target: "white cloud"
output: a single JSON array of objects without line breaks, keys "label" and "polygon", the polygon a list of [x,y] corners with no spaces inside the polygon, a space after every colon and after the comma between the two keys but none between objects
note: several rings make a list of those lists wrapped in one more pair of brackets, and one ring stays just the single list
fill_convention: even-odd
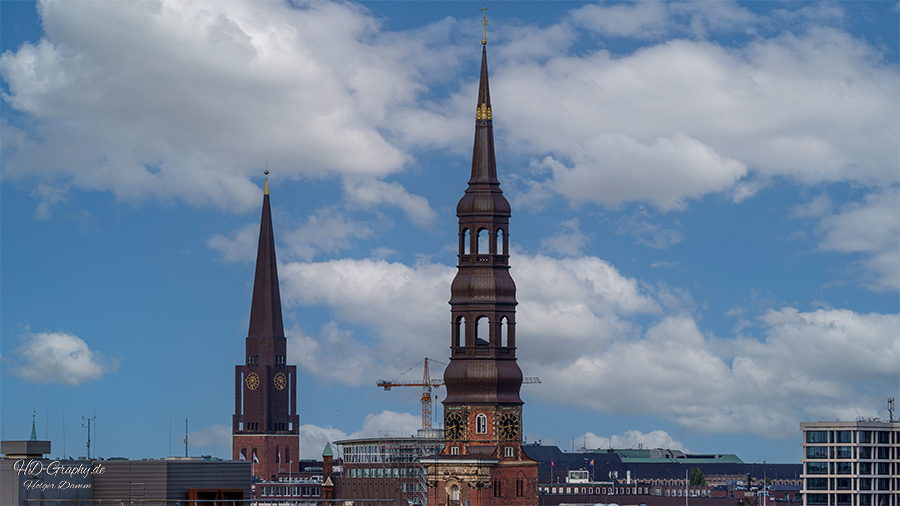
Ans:
[{"label": "white cloud", "polygon": [[629,430],[624,433],[607,437],[599,436],[591,432],[587,432],[575,439],[581,440],[587,449],[605,449],[609,448],[622,449],[635,449],[641,447],[645,449],[664,449],[679,450],[690,453],[683,443],[671,437],[666,431],[656,430],[646,433],[636,430]]},{"label": "white cloud", "polygon": [[541,240],[541,249],[550,250],[565,256],[580,256],[584,247],[589,243],[589,237],[582,233],[580,229],[580,222],[578,218],[574,218],[559,223],[559,232],[552,236]]},{"label": "white cloud", "polygon": [[[385,261],[343,259],[316,263],[288,263],[279,268],[282,301],[287,308],[298,304],[330,307],[340,325],[362,326],[369,331],[359,340],[336,324],[328,324],[318,336],[298,328],[291,331],[291,349],[303,356],[294,356],[300,365],[351,385],[367,384],[374,378],[395,374],[427,356],[444,356],[449,342],[448,327],[440,323],[447,321],[449,288],[454,269],[446,266],[421,262],[412,267]],[[446,342],[437,337],[446,334]],[[414,340],[409,336],[422,336]]]},{"label": "white cloud", "polygon": [[642,208],[638,212],[631,216],[622,217],[619,221],[618,233],[631,235],[635,237],[637,243],[656,249],[665,249],[684,240],[684,235],[680,229],[680,224],[676,223],[677,227],[667,228],[662,225],[650,222],[647,218],[649,214],[646,210]]},{"label": "white cloud", "polygon": [[[897,182],[895,146],[900,142],[896,73],[873,48],[837,29],[821,28],[770,39],[759,37],[741,47],[725,47],[705,41],[671,40],[619,56],[598,50],[581,56],[564,55],[494,66],[492,80],[495,123],[501,138],[516,152],[531,155],[550,170],[550,177],[531,187],[540,193],[550,189],[575,202],[590,202],[612,207],[631,201],[649,202],[662,209],[680,209],[690,200],[711,193],[733,190],[735,202],[749,197],[777,177],[808,185],[824,182],[849,181],[869,186]],[[526,109],[507,104],[530,103]]]},{"label": "white cloud", "polygon": [[27,44],[0,57],[0,72],[10,87],[5,99],[16,110],[40,120],[33,135],[6,121],[2,129],[16,144],[4,146],[5,173],[11,177],[61,178],[75,187],[113,191],[120,199],[177,198],[196,204],[244,211],[255,206],[258,189],[249,180],[264,159],[281,178],[332,173],[381,176],[400,170],[409,158],[380,132],[392,110],[411,101],[421,86],[413,46],[380,37],[380,26],[364,9],[349,3],[316,3],[297,6],[286,3],[230,2],[168,2],[108,5],[46,1],[38,4],[45,35],[37,44]]},{"label": "white cloud", "polygon": [[69,187],[65,185],[38,184],[35,189],[31,192],[31,197],[38,201],[35,211],[35,218],[45,220],[50,219],[52,206],[61,202],[65,202],[69,195]]},{"label": "white cloud", "polygon": [[55,332],[29,333],[24,335],[22,343],[17,349],[15,354],[17,363],[13,370],[16,375],[27,381],[37,383],[58,383],[79,386],[82,382],[99,379],[104,373],[112,373],[118,369],[119,359],[110,357],[92,350],[85,341],[70,333],[59,331]]},{"label": "white cloud", "polygon": [[[874,415],[882,397],[889,394],[900,374],[900,346],[895,337],[900,322],[898,315],[860,314],[847,310],[820,310],[806,313],[787,307],[779,311],[770,310],[761,319],[765,324],[765,340],[736,339],[723,346],[701,332],[693,318],[685,315],[666,317],[637,338],[617,340],[602,350],[572,353],[563,365],[544,366],[540,361],[532,363],[529,373],[541,376],[545,387],[535,393],[554,401],[582,405],[610,414],[653,415],[664,416],[693,431],[716,433],[752,433],[764,437],[792,437],[799,421],[811,415],[806,406],[816,406],[815,414],[843,414],[848,408],[856,413]],[[604,385],[604,395],[597,396],[592,385]]]},{"label": "white cloud", "polygon": [[369,414],[364,418],[362,429],[349,433],[331,426],[321,427],[310,424],[301,425],[301,458],[307,459],[320,458],[327,442],[331,443],[335,455],[341,449],[333,443],[338,440],[381,436],[383,432],[388,431],[392,434],[414,435],[421,423],[421,417],[406,413],[400,413],[388,410],[375,414]]},{"label": "white cloud", "polygon": [[[894,186],[867,195],[861,202],[847,205],[834,214],[825,215],[820,221],[819,229],[823,236],[819,249],[849,253],[860,253],[864,255],[863,265],[871,273],[869,286],[878,291],[900,290],[900,187]],[[810,205],[815,205],[820,214],[827,212],[828,207],[814,199]]]},{"label": "white cloud", "polygon": [[661,2],[654,0],[630,4],[604,5],[591,4],[572,11],[570,15],[574,24],[586,27],[607,36],[645,38],[654,38],[663,34],[668,25],[668,15],[666,5]]},{"label": "white cloud", "polygon": [[343,212],[330,208],[318,210],[307,218],[306,223],[296,228],[290,228],[277,234],[282,239],[286,255],[284,259],[297,258],[304,260],[311,260],[319,254],[333,254],[339,251],[351,248],[353,239],[364,239],[369,237],[373,234],[373,230],[368,224],[348,218]]},{"label": "white cloud", "polygon": [[314,337],[307,334],[299,327],[295,326],[286,332],[288,339],[288,359],[306,371],[331,383],[359,386],[371,383],[378,373],[376,359],[371,353],[371,349],[366,344],[354,339],[352,332],[340,329],[336,322],[330,322],[322,328],[320,334]]},{"label": "white cloud", "polygon": [[[351,248],[353,239],[366,239],[374,233],[369,225],[346,217],[344,213],[333,208],[325,208],[316,211],[308,216],[305,223],[295,228],[290,223],[285,226],[279,226],[276,231],[276,246],[280,259],[297,259],[310,260],[321,254],[331,254]],[[252,262],[256,260],[259,234],[259,223],[249,223],[225,235],[213,234],[207,239],[207,246],[220,254],[223,261],[230,262]]]},{"label": "white cloud", "polygon": [[345,181],[344,186],[347,201],[350,206],[368,208],[385,203],[397,206],[406,213],[411,222],[422,227],[429,225],[434,221],[436,215],[429,205],[427,200],[420,196],[411,194],[398,183],[386,183],[382,181],[368,179],[364,180]]},{"label": "white cloud", "polygon": [[228,237],[218,234],[212,234],[207,240],[207,246],[219,253],[224,261],[229,262],[250,262],[255,261],[259,236],[259,224],[249,223],[231,232]]},{"label": "white cloud", "polygon": [[[245,211],[256,206],[258,162],[266,159],[281,178],[341,175],[348,198],[365,209],[384,204],[399,206],[415,224],[427,225],[435,216],[424,198],[380,179],[404,169],[418,148],[444,148],[462,153],[471,134],[471,110],[475,76],[460,83],[456,77],[460,62],[473,56],[453,39],[462,24],[450,18],[414,30],[389,32],[365,9],[348,3],[285,4],[252,2],[119,4],[112,8],[91,2],[41,2],[40,7],[45,37],[0,56],[0,72],[8,85],[7,103],[36,123],[35,131],[3,120],[4,166],[7,177],[60,180],[74,188],[105,189],[126,200],[177,198],[195,204]],[[639,200],[669,211],[710,193],[732,192],[737,203],[780,176],[808,186],[836,180],[871,185],[897,182],[895,146],[900,142],[896,72],[874,48],[836,28],[815,27],[808,21],[841,20],[841,9],[775,10],[768,19],[731,2],[683,3],[642,2],[622,5],[588,5],[574,10],[556,25],[510,27],[508,39],[497,47],[492,82],[498,139],[510,153],[539,160],[550,169],[549,179],[523,182],[535,195],[521,197],[538,203],[553,191],[573,201],[611,206]],[[665,40],[619,56],[600,49],[566,54],[578,37],[595,30],[608,35],[659,38],[688,34],[698,40]],[[752,33],[751,41],[730,47],[702,40],[707,33]],[[775,28],[777,38],[759,34],[786,23],[792,32]]]},{"label": "white cloud", "polygon": [[218,424],[211,426],[202,428],[189,434],[188,441],[190,446],[195,446],[207,448],[213,447],[217,449],[230,449],[232,444],[232,427],[224,425]]}]

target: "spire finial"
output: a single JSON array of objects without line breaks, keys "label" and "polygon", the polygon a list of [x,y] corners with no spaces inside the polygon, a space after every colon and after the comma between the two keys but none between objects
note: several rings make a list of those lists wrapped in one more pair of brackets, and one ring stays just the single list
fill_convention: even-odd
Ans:
[{"label": "spire finial", "polygon": [[[265,176],[266,176],[265,180],[264,191],[264,195],[269,195],[268,183],[268,179],[267,177],[269,173],[270,172],[266,169],[264,172]],[[267,168],[267,163],[266,166]]]},{"label": "spire finial", "polygon": [[33,409],[33,414],[32,427],[30,440],[33,441],[37,441],[38,439],[36,433],[35,420],[36,414],[36,410]]},{"label": "spire finial", "polygon": [[485,3],[483,7],[481,10],[483,14],[483,35],[482,44],[486,46],[486,27],[488,26],[488,22],[486,18],[486,12],[488,9]]}]

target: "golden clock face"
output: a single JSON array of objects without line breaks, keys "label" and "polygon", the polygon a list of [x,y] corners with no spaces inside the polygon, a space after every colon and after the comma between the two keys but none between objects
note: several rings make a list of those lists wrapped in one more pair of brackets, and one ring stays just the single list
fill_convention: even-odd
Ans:
[{"label": "golden clock face", "polygon": [[251,390],[256,390],[259,386],[260,382],[259,377],[256,372],[252,372],[246,376],[245,381],[247,388]]},{"label": "golden clock face", "polygon": [[286,376],[280,372],[275,375],[273,382],[275,387],[279,390],[283,390],[286,386],[287,381],[286,380]]},{"label": "golden clock face", "polygon": [[452,412],[447,415],[445,421],[445,437],[449,440],[458,440],[462,439],[465,433],[465,422],[462,414],[457,412]]},{"label": "golden clock face", "polygon": [[504,413],[499,419],[498,423],[499,435],[503,438],[509,440],[517,439],[519,432],[519,421],[517,415],[513,413]]}]

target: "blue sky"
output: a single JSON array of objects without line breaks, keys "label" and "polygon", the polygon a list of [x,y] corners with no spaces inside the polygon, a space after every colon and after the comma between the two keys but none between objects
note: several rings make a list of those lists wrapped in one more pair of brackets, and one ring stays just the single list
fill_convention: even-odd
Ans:
[{"label": "blue sky", "polygon": [[[181,453],[184,417],[190,417],[192,454],[229,455],[234,366],[243,358],[264,170],[268,166],[290,362],[299,365],[303,457],[315,456],[327,440],[419,426],[418,390],[379,391],[376,380],[395,378],[427,356],[446,363],[449,343],[449,284],[455,272],[456,206],[469,175],[482,26],[478,2],[0,2],[2,10],[2,132],[0,335],[3,439],[27,438],[32,410],[37,410],[38,435],[53,440],[54,454],[84,455],[82,416],[97,416],[93,448],[102,456],[155,457]],[[736,453],[746,461],[798,462],[799,422],[887,415],[885,398],[900,395],[900,105],[898,101],[898,8],[896,2],[503,2],[489,4],[488,51],[499,175],[511,206],[512,273],[518,287],[518,357],[525,376],[540,376],[542,384],[524,386],[526,438],[563,447],[667,447],[705,453]]]}]

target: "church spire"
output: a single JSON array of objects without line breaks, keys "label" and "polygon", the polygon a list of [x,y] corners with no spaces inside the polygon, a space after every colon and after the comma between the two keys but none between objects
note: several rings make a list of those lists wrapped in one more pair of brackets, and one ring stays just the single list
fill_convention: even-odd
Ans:
[{"label": "church spire", "polygon": [[473,154],[471,179],[468,184],[481,184],[500,185],[497,178],[492,121],[492,113],[489,86],[486,46],[483,44],[480,80],[476,110],[476,127]]},{"label": "church spire", "polygon": [[268,189],[268,182],[266,178],[260,227],[255,279],[254,283],[248,337],[284,337],[282,314],[276,260],[273,229]]},{"label": "church spire", "polygon": [[36,430],[35,421],[36,411],[33,410],[33,416],[31,434],[30,441],[37,441],[38,439],[36,434]]}]

